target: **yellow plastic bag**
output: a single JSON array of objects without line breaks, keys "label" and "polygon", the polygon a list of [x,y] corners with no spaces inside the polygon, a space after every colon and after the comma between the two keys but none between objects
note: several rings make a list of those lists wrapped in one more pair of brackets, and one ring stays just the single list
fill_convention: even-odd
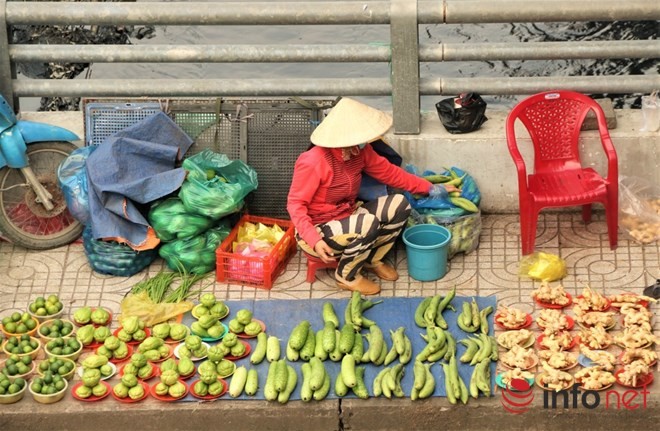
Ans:
[{"label": "yellow plastic bag", "polygon": [[192,302],[186,301],[175,303],[155,303],[151,300],[146,292],[139,292],[141,293],[128,295],[121,301],[121,311],[122,317],[129,316],[135,316],[144,321],[146,326],[152,326],[159,323],[168,321],[192,309],[194,304]]},{"label": "yellow plastic bag", "polygon": [[519,265],[519,276],[524,277],[528,277],[536,280],[545,281],[554,281],[559,280],[566,276],[566,265],[564,260],[557,255],[541,252],[536,252],[522,258]]},{"label": "yellow plastic bag", "polygon": [[261,223],[255,223],[247,222],[239,227],[236,242],[250,242],[255,239],[267,242],[274,246],[283,237],[285,233],[280,226],[276,224],[271,227],[269,227]]}]

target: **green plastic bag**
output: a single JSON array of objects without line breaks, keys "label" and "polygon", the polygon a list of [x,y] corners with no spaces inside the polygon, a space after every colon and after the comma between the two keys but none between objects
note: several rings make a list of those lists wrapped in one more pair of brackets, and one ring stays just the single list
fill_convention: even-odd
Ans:
[{"label": "green plastic bag", "polygon": [[258,187],[257,174],[253,169],[239,160],[230,161],[226,155],[212,152],[208,149],[184,160],[182,167],[187,170],[188,174],[180,189],[179,195],[186,209],[192,213],[202,215],[215,220],[239,211],[243,206],[245,196]]},{"label": "green plastic bag", "polygon": [[148,215],[148,220],[159,238],[164,242],[169,242],[176,239],[186,239],[198,235],[207,230],[214,224],[214,220],[208,217],[192,213],[185,208],[180,198],[169,198],[164,200],[159,201],[152,205]]},{"label": "green plastic bag", "polygon": [[228,236],[231,231],[231,226],[229,220],[222,220],[219,225],[206,231],[202,234],[191,238],[177,240],[163,244],[159,250],[159,254],[166,262],[168,267],[175,271],[184,271],[194,274],[204,274],[215,270],[216,256],[216,250],[220,243]]}]

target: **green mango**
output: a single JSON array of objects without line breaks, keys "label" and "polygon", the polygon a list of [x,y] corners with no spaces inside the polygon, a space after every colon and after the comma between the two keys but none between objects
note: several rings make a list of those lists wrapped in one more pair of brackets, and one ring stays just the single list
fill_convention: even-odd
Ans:
[{"label": "green mango", "polygon": [[92,392],[94,396],[99,397],[100,397],[104,396],[107,392],[107,388],[105,384],[100,383],[98,384],[92,388]]},{"label": "green mango", "polygon": [[139,384],[130,388],[128,391],[128,395],[130,399],[136,400],[141,399],[144,395],[145,394],[143,386]]},{"label": "green mango", "polygon": [[179,374],[174,370],[167,370],[162,372],[160,378],[161,382],[168,386],[172,386],[173,385],[177,382],[179,378]]},{"label": "green mango", "polygon": [[107,338],[111,336],[112,334],[111,330],[107,327],[105,326],[101,326],[94,329],[94,340],[99,343],[104,342]]},{"label": "green mango", "polygon": [[93,325],[85,325],[77,330],[76,335],[76,339],[81,342],[84,346],[91,344],[94,340],[94,331],[95,329]]},{"label": "green mango", "polygon": [[167,395],[170,387],[162,382],[161,382],[157,384],[155,388],[155,393],[160,396],[164,396]]},{"label": "green mango", "polygon": [[210,337],[216,339],[220,338],[224,332],[225,327],[218,323],[210,327],[207,331]]},{"label": "green mango", "polygon": [[188,330],[186,326],[182,324],[173,324],[171,325],[170,326],[170,338],[171,338],[176,341],[179,341],[185,338],[188,334]]},{"label": "green mango", "polygon": [[166,339],[170,334],[170,325],[167,323],[159,323],[152,328],[152,332],[153,336],[163,339]]},{"label": "green mango", "polygon": [[113,387],[113,392],[118,398],[126,398],[128,395],[129,388],[127,387],[122,383],[119,383]]},{"label": "green mango", "polygon": [[252,311],[251,311],[247,309],[242,309],[237,312],[236,318],[241,325],[246,325],[250,323],[252,319],[253,315]]},{"label": "green mango", "polygon": [[131,388],[137,385],[138,383],[137,376],[134,374],[128,374],[126,373],[122,375],[121,381],[126,387]]},{"label": "green mango", "polygon": [[92,311],[91,307],[87,306],[83,306],[85,307],[80,308],[75,311],[73,315],[73,319],[76,323],[84,325],[90,322],[91,318]]},{"label": "green mango", "polygon": [[216,396],[221,394],[224,389],[224,385],[219,381],[215,381],[208,386],[208,391],[209,395]]},{"label": "green mango", "polygon": [[160,364],[161,373],[162,371],[171,370],[177,370],[177,365],[176,361],[172,358],[168,358]]},{"label": "green mango", "polygon": [[208,393],[208,385],[202,381],[201,380],[197,382],[193,388],[194,392],[198,395],[202,396],[206,396]]},{"label": "green mango", "polygon": [[92,388],[82,385],[76,389],[76,394],[79,398],[83,398],[84,399],[89,398],[92,394]]},{"label": "green mango", "polygon": [[116,336],[112,335],[105,339],[104,343],[104,347],[105,347],[109,350],[113,351],[117,349],[118,349],[121,344],[121,340]]},{"label": "green mango", "polygon": [[182,376],[187,376],[195,372],[195,368],[194,364],[190,358],[182,357],[179,361],[178,365],[177,366],[178,373]]},{"label": "green mango", "polygon": [[101,325],[106,324],[109,318],[110,317],[109,312],[102,308],[98,308],[91,312],[91,321],[96,324]]},{"label": "green mango", "polygon": [[140,379],[146,379],[150,378],[153,374],[153,368],[151,364],[147,364],[139,369],[137,375]]},{"label": "green mango", "polygon": [[101,379],[101,375],[100,370],[96,369],[85,369],[83,372],[82,379],[84,386],[91,388],[95,387],[99,383]]},{"label": "green mango", "polygon": [[191,351],[195,351],[199,349],[202,345],[202,341],[200,337],[195,335],[190,335],[185,338],[184,345]]},{"label": "green mango", "polygon": [[82,363],[83,368],[87,369],[92,368],[100,368],[108,363],[108,358],[105,356],[95,354],[87,357],[85,359]]},{"label": "green mango", "polygon": [[212,293],[204,293],[200,298],[200,303],[204,306],[208,308],[210,308],[216,303],[216,299],[214,294]]},{"label": "green mango", "polygon": [[168,393],[171,397],[176,398],[182,397],[185,393],[186,392],[186,388],[181,382],[177,381],[177,382],[170,386],[168,390]]},{"label": "green mango", "polygon": [[132,334],[139,329],[140,329],[139,320],[137,316],[130,316],[126,317],[121,320],[121,325],[124,331],[125,331],[129,334]]},{"label": "green mango", "polygon": [[134,353],[131,357],[131,362],[135,367],[139,369],[147,364],[147,358],[141,353]]}]

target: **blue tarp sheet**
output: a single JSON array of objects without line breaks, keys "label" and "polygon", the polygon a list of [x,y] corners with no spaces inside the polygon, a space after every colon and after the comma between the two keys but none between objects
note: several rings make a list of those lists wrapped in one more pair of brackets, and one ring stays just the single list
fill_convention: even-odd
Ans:
[{"label": "blue tarp sheet", "polygon": [[[253,311],[253,318],[263,321],[266,325],[266,334],[277,336],[280,340],[281,356],[285,357],[286,343],[293,328],[302,320],[308,320],[316,332],[323,328],[322,307],[325,302],[331,302],[342,326],[344,312],[348,299],[311,299],[307,300],[247,300],[225,301],[231,312],[223,321],[226,325],[242,307]],[[386,297],[382,298],[368,297],[372,302],[380,299],[384,301],[366,311],[364,315],[377,323],[382,330],[389,348],[392,343],[389,330],[395,330],[401,326],[405,326],[407,336],[411,339],[413,350],[413,360],[406,365],[402,385],[406,397],[410,397],[413,380],[413,366],[414,358],[424,347],[427,343],[419,336],[426,331],[414,324],[414,312],[423,297],[397,298]],[[457,358],[463,354],[465,347],[457,341],[471,335],[457,328],[456,319],[464,301],[471,301],[473,297],[456,296],[451,302],[458,312],[446,310],[443,314],[451,332],[457,342]],[[248,370],[252,367],[257,369],[259,377],[259,390],[256,395],[251,397],[244,394],[236,399],[264,399],[263,392],[269,364],[265,359],[261,364],[251,365],[248,356],[236,361],[237,366],[244,365]],[[326,399],[338,399],[334,392],[334,381],[340,370],[340,362],[333,362],[328,358],[324,363],[326,370],[330,375],[332,382],[330,391]],[[436,380],[436,388],[433,396],[446,396],[442,367],[437,363],[430,368]],[[365,365],[365,382],[371,397],[373,394],[373,380],[383,366],[376,366],[370,363]],[[300,368],[304,361],[299,360],[295,362],[287,362],[295,368],[298,374],[298,383],[289,400],[299,400],[302,375]],[[460,375],[464,382],[469,385],[473,367],[458,361]],[[491,306],[496,307],[496,297],[474,297],[480,308]],[[183,319],[183,323],[189,325],[195,320],[188,312]],[[495,364],[491,363],[491,388],[493,387],[495,375]],[[490,330],[489,335],[493,335],[493,313],[489,316]],[[187,395],[182,401],[200,401],[191,395]],[[256,339],[247,339],[253,351],[256,344]],[[355,398],[350,390],[346,398]],[[220,400],[231,398],[226,393]],[[364,344],[367,349],[369,344],[365,338]],[[399,360],[395,360],[389,366],[394,366]],[[194,377],[187,381],[192,382],[198,378]],[[369,331],[363,329],[363,335]]]}]

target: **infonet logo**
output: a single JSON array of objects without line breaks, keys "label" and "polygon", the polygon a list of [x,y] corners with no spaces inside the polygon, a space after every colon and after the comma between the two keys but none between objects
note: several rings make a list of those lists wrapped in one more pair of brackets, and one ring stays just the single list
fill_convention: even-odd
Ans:
[{"label": "infonet logo", "polygon": [[533,402],[534,396],[531,385],[525,379],[512,379],[507,388],[503,389],[502,392],[501,402],[505,410],[513,414],[522,414],[529,410],[528,406]]},{"label": "infonet logo", "polygon": [[[603,405],[605,409],[628,410],[646,409],[649,392],[644,385],[641,389],[630,389],[623,391],[611,390],[603,391],[583,390],[576,384],[571,389],[556,391],[544,391],[543,398],[543,409],[572,408],[579,408],[594,409]],[[534,398],[531,385],[525,379],[512,379],[508,387],[502,390],[501,404],[509,413],[520,414],[527,412]]]}]

